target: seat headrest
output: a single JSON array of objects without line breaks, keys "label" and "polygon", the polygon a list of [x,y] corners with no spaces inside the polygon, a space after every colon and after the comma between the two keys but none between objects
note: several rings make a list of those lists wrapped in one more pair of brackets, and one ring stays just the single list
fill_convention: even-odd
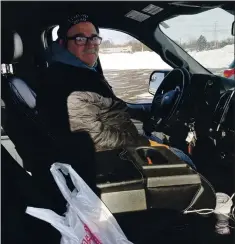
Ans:
[{"label": "seat headrest", "polygon": [[3,31],[2,29],[2,33],[1,52],[2,52],[1,59],[1,63],[10,64],[17,62],[18,59],[22,56],[23,52],[23,45],[22,40],[20,36],[17,32],[13,31]]}]

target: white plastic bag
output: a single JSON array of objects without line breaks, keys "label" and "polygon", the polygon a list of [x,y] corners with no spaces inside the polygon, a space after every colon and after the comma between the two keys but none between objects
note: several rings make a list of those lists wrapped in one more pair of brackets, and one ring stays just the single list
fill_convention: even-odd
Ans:
[{"label": "white plastic bag", "polygon": [[[132,244],[128,240],[114,217],[105,205],[95,194],[78,174],[73,169],[69,164],[54,163],[51,168],[51,172],[60,190],[67,202],[67,210],[64,216],[60,216],[51,210],[31,207],[27,207],[26,213],[49,223],[58,230],[59,230],[62,236],[60,244]],[[71,192],[68,187],[65,179],[61,171],[68,176],[68,173],[75,187],[75,189]]]}]

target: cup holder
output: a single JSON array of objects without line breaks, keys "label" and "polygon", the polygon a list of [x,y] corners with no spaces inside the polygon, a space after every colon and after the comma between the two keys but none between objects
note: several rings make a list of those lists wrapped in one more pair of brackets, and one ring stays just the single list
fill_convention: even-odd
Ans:
[{"label": "cup holder", "polygon": [[140,148],[136,148],[136,152],[140,158],[144,166],[145,165],[150,165],[159,164],[157,165],[164,164],[168,164],[168,159],[162,155],[162,153],[158,150],[154,148],[146,147],[138,147]]}]

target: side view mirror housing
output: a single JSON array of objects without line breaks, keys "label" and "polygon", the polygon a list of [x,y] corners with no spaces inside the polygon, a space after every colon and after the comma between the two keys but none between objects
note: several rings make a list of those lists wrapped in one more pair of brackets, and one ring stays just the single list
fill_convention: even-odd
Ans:
[{"label": "side view mirror housing", "polygon": [[148,90],[150,94],[154,95],[156,91],[164,79],[165,77],[171,70],[156,70],[151,73],[149,81],[149,85]]}]

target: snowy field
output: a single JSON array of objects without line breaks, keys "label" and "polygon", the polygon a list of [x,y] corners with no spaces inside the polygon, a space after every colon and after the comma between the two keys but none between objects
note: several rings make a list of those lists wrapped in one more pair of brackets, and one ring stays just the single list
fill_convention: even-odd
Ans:
[{"label": "snowy field", "polygon": [[[122,99],[128,102],[140,102],[144,100],[152,101],[152,96],[148,92],[148,85],[150,74],[156,69],[171,69],[171,67],[162,60],[159,55],[153,52],[137,52],[132,54],[124,53],[100,54],[100,58],[104,72],[106,78],[113,88],[116,95]],[[227,68],[234,58],[234,45],[228,45],[223,48],[214,50],[198,52],[190,52],[189,54],[205,67],[212,71],[214,73],[218,75],[222,75],[224,69]]]},{"label": "snowy field", "polygon": [[234,45],[228,45],[220,49],[206,51],[198,52],[193,52],[189,53],[190,55],[205,67],[211,69],[216,69],[227,68],[233,60],[234,58]]},{"label": "snowy field", "polygon": [[[126,53],[100,54],[100,58],[102,65],[103,69],[108,70],[118,69],[118,70],[141,69],[170,69],[171,67],[162,60],[160,56],[153,52],[146,51],[144,52],[138,52],[131,54]],[[223,48],[214,50],[198,52],[194,51],[188,53],[206,68],[219,69],[226,68],[231,63],[234,58],[234,45],[228,45]]]}]

